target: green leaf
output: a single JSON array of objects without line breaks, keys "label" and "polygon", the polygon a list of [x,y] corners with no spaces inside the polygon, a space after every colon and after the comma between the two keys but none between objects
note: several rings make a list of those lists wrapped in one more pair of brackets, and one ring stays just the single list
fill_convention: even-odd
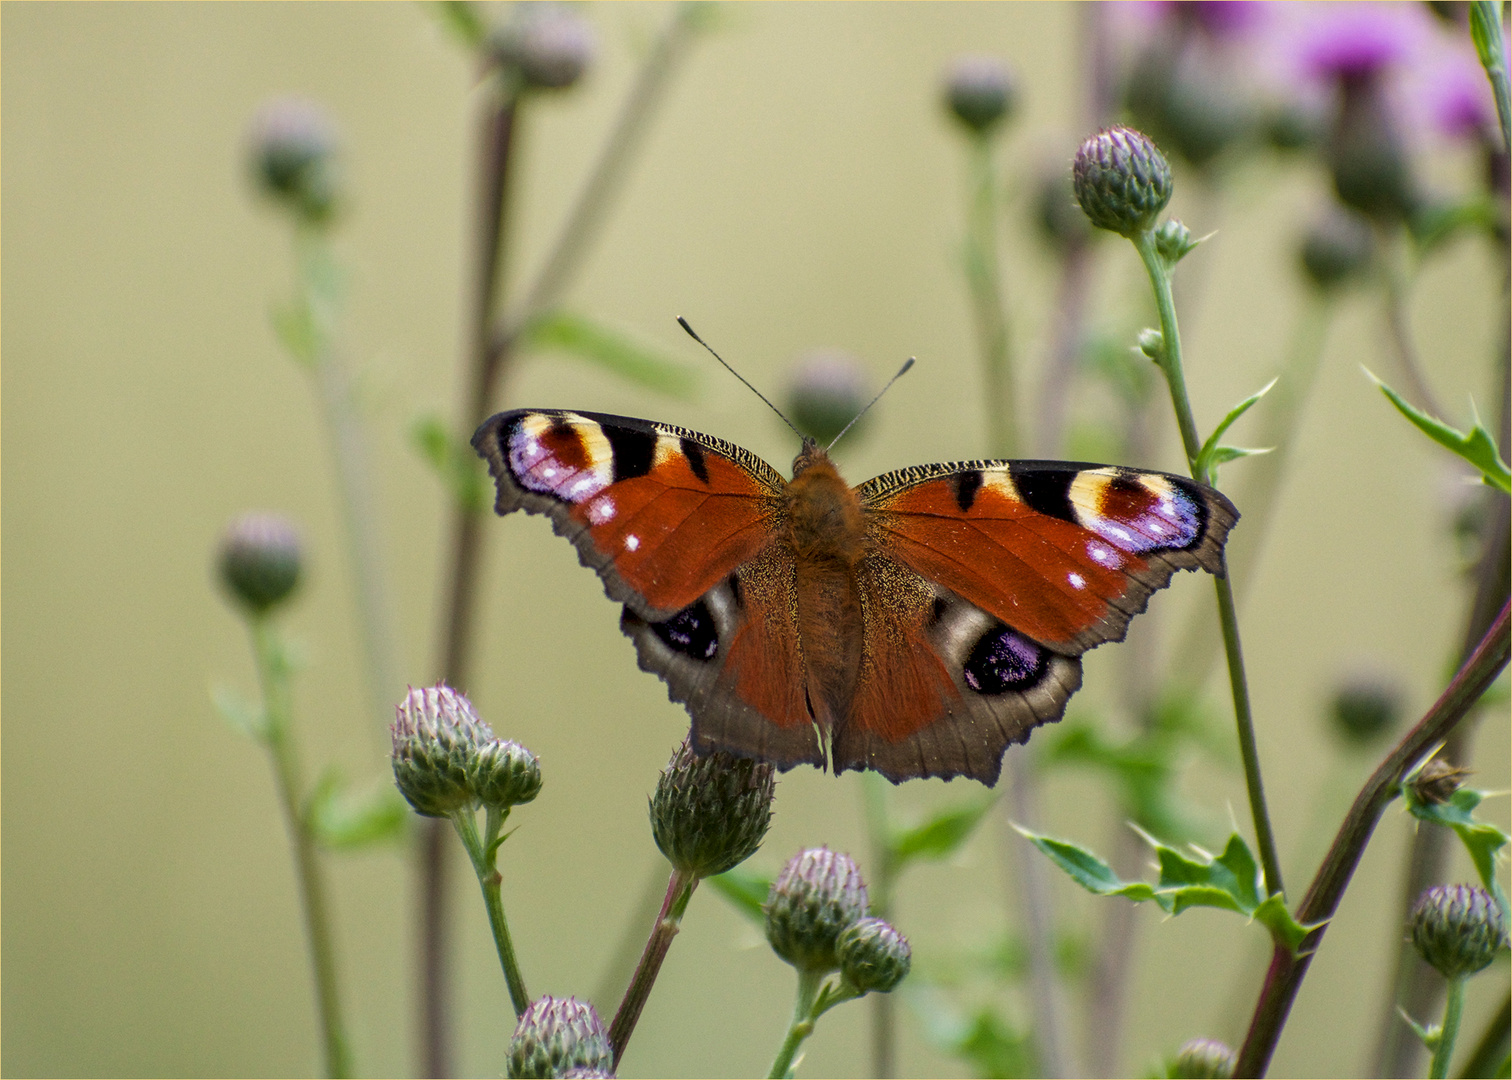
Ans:
[{"label": "green leaf", "polygon": [[707,878],[706,883],[716,889],[743,914],[760,925],[765,926],[765,915],[763,906],[770,892],[774,880],[771,876],[739,866],[727,872]]},{"label": "green leaf", "polygon": [[969,803],[940,810],[919,825],[894,832],[889,843],[898,870],[914,859],[943,859],[954,853],[970,836],[986,814],[996,802],[996,796],[976,799]]},{"label": "green leaf", "polygon": [[1076,845],[1036,834],[1014,826],[1081,886],[1098,895],[1123,896],[1134,901],[1153,900],[1172,916],[1194,907],[1209,907],[1243,914],[1265,926],[1275,940],[1295,953],[1312,927],[1302,926],[1291,916],[1280,893],[1261,901],[1261,871],[1245,840],[1237,833],[1231,834],[1222,854],[1215,858],[1197,849],[1195,859],[1140,833],[1156,850],[1160,871],[1158,883],[1121,880],[1098,856]]},{"label": "green leaf", "polygon": [[1458,788],[1444,804],[1426,801],[1417,794],[1411,780],[1429,759],[1425,759],[1405,776],[1401,788],[1404,801],[1410,813],[1417,819],[1452,829],[1465,846],[1484,888],[1494,896],[1502,909],[1504,921],[1512,926],[1512,905],[1495,872],[1499,854],[1512,838],[1495,826],[1475,818],[1474,811],[1488,793],[1464,787]]},{"label": "green leaf", "polygon": [[978,1011],[965,1031],[951,1048],[952,1052],[971,1065],[975,1076],[985,1078],[1014,1078],[1040,1075],[1032,1042],[1027,1032],[1017,1031],[1010,1027],[991,1008],[983,1007]]},{"label": "green leaf", "polygon": [[261,705],[248,701],[237,692],[221,684],[214,684],[210,689],[212,704],[223,719],[239,733],[259,741],[266,739],[267,729],[266,713]]},{"label": "green leaf", "polygon": [[412,427],[412,441],[424,460],[431,465],[458,505],[470,512],[477,512],[487,505],[487,480],[480,460],[469,444],[453,437],[447,425],[438,415],[428,414],[416,420]]},{"label": "green leaf", "polygon": [[383,782],[359,791],[348,790],[337,770],[329,769],[321,778],[307,800],[305,812],[307,822],[317,842],[328,850],[353,851],[399,839],[403,836],[409,816],[408,805],[392,783]]},{"label": "green leaf", "polygon": [[1433,440],[1451,451],[1479,470],[1487,483],[1506,493],[1512,494],[1512,472],[1501,457],[1493,437],[1476,415],[1469,433],[1461,432],[1415,408],[1367,369],[1367,374],[1405,417]]},{"label": "green leaf", "polygon": [[531,323],[525,331],[524,340],[530,346],[564,351],[602,367],[632,382],[681,400],[690,399],[697,379],[692,371],[655,348],[639,343],[623,332],[578,314],[559,310],[545,314]]},{"label": "green leaf", "polygon": [[1234,447],[1221,446],[1219,441],[1229,428],[1236,421],[1275,386],[1278,379],[1273,379],[1268,384],[1230,409],[1202,446],[1194,463],[1194,471],[1200,477],[1210,479],[1214,474],[1216,466],[1243,456],[1267,452],[1266,450],[1250,450]]}]

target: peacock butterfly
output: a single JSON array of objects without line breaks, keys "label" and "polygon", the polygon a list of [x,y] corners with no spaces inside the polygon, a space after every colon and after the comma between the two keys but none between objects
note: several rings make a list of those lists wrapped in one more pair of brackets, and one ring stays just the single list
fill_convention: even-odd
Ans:
[{"label": "peacock butterfly", "polygon": [[1182,477],[1119,467],[1052,461],[975,461],[916,466],[884,474],[852,489],[824,450],[806,438],[789,481],[745,449],[680,427],[618,416],[551,410],[515,410],[485,420],[471,441],[497,482],[496,512],[546,513],[623,609],[620,628],[635,642],[640,666],[666,680],[670,697],[689,708],[695,748],[770,761],[783,770],[805,762],[840,771],[871,768],[896,782],[915,777],[970,777],[993,786],[1007,745],[1026,741],[1035,726],[1057,720],[1081,681],[1080,653],[1123,635],[1130,620],[1179,568],[1223,573],[1223,544],[1239,513],[1221,493]]}]

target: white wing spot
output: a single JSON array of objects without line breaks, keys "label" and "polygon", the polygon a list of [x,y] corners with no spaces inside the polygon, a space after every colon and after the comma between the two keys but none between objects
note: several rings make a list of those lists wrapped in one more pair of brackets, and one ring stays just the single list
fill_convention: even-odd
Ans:
[{"label": "white wing spot", "polygon": [[1089,541],[1086,547],[1087,555],[1095,562],[1101,565],[1116,569],[1120,567],[1121,562],[1113,549],[1097,541]]},{"label": "white wing spot", "polygon": [[1068,576],[1067,580],[1074,588],[1079,589],[1085,588],[1085,579],[1080,575],[1072,571]]},{"label": "white wing spot", "polygon": [[640,545],[640,540],[635,534],[627,534],[624,540],[624,546],[629,551],[636,551]]},{"label": "white wing spot", "polygon": [[616,509],[614,502],[608,495],[602,495],[589,504],[588,515],[593,524],[602,524],[613,519]]}]

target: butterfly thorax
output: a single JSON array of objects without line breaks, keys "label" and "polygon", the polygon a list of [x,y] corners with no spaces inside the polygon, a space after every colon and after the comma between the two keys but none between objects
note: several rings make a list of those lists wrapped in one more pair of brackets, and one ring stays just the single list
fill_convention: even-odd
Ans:
[{"label": "butterfly thorax", "polygon": [[822,450],[808,443],[795,464],[795,477],[785,490],[785,521],[795,560],[796,603],[799,644],[807,680],[807,696],[813,716],[827,732],[845,717],[853,698],[862,655],[863,621],[856,569],[867,549],[862,504]]}]

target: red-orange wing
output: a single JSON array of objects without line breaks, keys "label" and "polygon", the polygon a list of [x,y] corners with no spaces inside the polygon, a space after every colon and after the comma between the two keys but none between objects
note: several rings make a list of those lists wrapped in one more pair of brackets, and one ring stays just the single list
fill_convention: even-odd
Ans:
[{"label": "red-orange wing", "polygon": [[986,461],[918,467],[880,476],[859,488],[873,551],[860,570],[866,629],[862,674],[850,715],[835,737],[835,768],[874,768],[895,781],[915,776],[971,776],[990,785],[996,781],[1004,747],[1025,740],[1036,725],[1057,720],[1081,680],[1079,654],[1104,641],[1122,639],[1128,623],[1177,569],[1199,567],[1221,573],[1223,543],[1238,514],[1222,494],[1177,476],[1071,463]]},{"label": "red-orange wing", "polygon": [[699,750],[722,749],[786,766],[824,761],[803,700],[803,680],[792,601],[793,553],[777,541],[775,523],[785,482],[768,464],[732,444],[681,428],[627,417],[559,411],[520,410],[496,415],[482,425],[472,441],[496,481],[498,514],[520,509],[549,516],[556,532],[573,540],[581,562],[598,572],[610,597],[625,604],[621,627],[636,643],[640,666],[666,679],[672,699],[687,703]]}]

